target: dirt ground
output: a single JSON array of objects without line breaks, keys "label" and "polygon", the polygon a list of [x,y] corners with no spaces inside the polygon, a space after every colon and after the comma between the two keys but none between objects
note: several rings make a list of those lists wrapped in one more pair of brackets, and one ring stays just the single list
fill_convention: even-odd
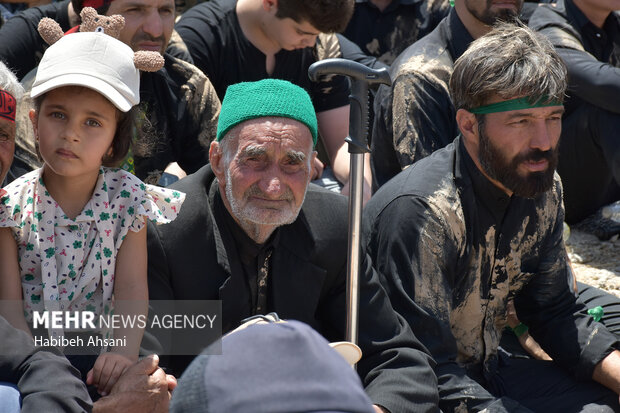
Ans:
[{"label": "dirt ground", "polygon": [[570,237],[566,243],[569,256],[571,260],[577,279],[582,282],[605,290],[614,295],[620,298],[620,241],[617,235],[608,241],[599,241],[596,236],[571,228]]}]

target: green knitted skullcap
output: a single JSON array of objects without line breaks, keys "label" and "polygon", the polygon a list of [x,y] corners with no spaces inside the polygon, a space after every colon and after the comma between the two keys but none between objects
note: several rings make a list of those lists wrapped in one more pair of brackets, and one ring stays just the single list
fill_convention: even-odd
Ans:
[{"label": "green knitted skullcap", "polygon": [[276,79],[264,79],[256,82],[243,82],[229,86],[222,102],[217,131],[217,141],[221,140],[227,132],[240,123],[252,119],[264,117],[284,117],[296,120],[304,124],[310,129],[315,146],[317,141],[317,123],[315,111],[309,95],[304,89],[287,81]]}]

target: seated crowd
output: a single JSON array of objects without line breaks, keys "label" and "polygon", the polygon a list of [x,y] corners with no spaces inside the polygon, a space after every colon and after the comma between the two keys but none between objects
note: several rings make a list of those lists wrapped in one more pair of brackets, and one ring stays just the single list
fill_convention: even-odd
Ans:
[{"label": "seated crowd", "polygon": [[[475,0],[320,0],[206,0],[176,14],[174,0],[61,0],[5,15],[0,27],[0,291],[0,396],[3,411],[98,412],[428,412],[620,412],[620,299],[576,281],[565,247],[565,225],[577,225],[604,240],[620,233],[620,223],[602,215],[602,208],[620,200],[620,144],[613,125],[620,121],[614,93],[620,86],[620,16],[614,5],[571,0],[545,4]],[[390,73],[391,83],[370,91],[370,149],[362,171],[363,209],[358,284],[348,281],[348,207],[350,158],[345,140],[349,129],[351,79],[333,74],[310,80],[308,67],[329,58],[349,59]],[[158,303],[219,302],[218,339],[191,353],[184,346],[192,334],[163,334],[142,325],[101,328],[86,332],[99,343],[75,354],[67,340],[81,341],[85,333],[70,323],[36,328],[44,311],[74,311],[154,320]],[[355,333],[351,338],[347,306],[351,287],[359,290]]]}]

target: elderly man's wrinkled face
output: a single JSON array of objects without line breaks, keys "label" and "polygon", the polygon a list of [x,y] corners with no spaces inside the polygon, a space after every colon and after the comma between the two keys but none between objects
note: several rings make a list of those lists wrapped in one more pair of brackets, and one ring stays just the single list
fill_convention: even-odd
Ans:
[{"label": "elderly man's wrinkled face", "polygon": [[1,117],[0,118],[0,183],[3,182],[8,172],[13,160],[15,141],[14,143],[15,135],[15,123]]},{"label": "elderly man's wrinkled face", "polygon": [[313,145],[312,136],[309,130],[303,123],[288,118],[272,117],[246,121],[235,128],[232,133],[237,132],[237,138],[229,135],[223,139],[234,139],[224,145],[229,151],[223,154],[224,177],[216,173],[220,182],[225,181],[225,195],[234,218],[244,227],[248,224],[274,226],[281,226],[292,222],[296,219],[304,200],[307,187],[310,180],[310,166],[316,154],[312,149]]},{"label": "elderly man's wrinkled face", "polygon": [[550,189],[553,183],[553,178],[558,160],[558,144],[561,131],[562,106],[551,106],[495,113],[484,115],[484,121],[478,125],[479,143],[478,159],[483,170],[489,177],[498,182],[506,188],[517,195],[525,197],[533,197]]}]

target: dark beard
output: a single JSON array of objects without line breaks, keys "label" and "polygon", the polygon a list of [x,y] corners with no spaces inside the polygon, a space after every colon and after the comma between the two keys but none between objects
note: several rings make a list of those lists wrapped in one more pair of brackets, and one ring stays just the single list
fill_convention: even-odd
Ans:
[{"label": "dark beard", "polygon": [[[533,198],[539,194],[547,191],[553,186],[554,174],[558,161],[558,147],[545,151],[534,149],[524,153],[520,153],[511,160],[507,160],[499,149],[493,145],[487,135],[483,124],[479,124],[479,160],[483,169],[488,176],[497,181],[516,195],[527,198]],[[525,176],[521,176],[518,172],[518,168],[521,163],[525,161],[539,161],[544,159],[548,161],[548,166],[547,170],[539,172],[530,172]]]},{"label": "dark beard", "polygon": [[518,14],[509,9],[502,9],[497,13],[493,13],[490,11],[491,5],[491,0],[487,0],[486,5],[486,9],[481,13],[476,12],[468,7],[468,10],[479,20],[485,24],[491,26],[495,24],[500,21],[510,23],[514,23],[518,22]]}]

